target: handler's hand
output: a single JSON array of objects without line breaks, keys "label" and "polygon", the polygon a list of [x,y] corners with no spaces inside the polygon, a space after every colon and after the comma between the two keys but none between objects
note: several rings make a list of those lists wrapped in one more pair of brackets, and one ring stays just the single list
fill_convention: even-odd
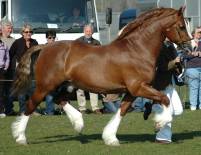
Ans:
[{"label": "handler's hand", "polygon": [[174,64],[179,63],[180,63],[181,59],[179,56],[177,57],[176,57],[174,61],[176,63]]}]

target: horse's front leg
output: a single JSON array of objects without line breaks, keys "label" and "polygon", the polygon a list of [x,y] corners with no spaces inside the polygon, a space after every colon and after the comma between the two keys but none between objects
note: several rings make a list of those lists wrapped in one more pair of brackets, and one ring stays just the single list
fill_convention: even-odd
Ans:
[{"label": "horse's front leg", "polygon": [[27,142],[25,134],[26,127],[28,123],[29,118],[33,111],[35,111],[36,108],[40,102],[40,100],[41,102],[44,96],[44,93],[40,92],[36,90],[32,96],[28,101],[26,105],[26,109],[25,113],[20,116],[17,117],[15,122],[13,122],[11,126],[12,130],[12,134],[18,144],[25,144],[23,145],[27,144]]},{"label": "horse's front leg", "polygon": [[163,93],[155,89],[144,83],[141,83],[141,86],[139,90],[135,92],[136,96],[141,96],[152,100],[157,103],[160,103],[162,105],[162,109],[158,109],[158,112],[155,113],[154,121],[155,121],[157,125],[158,123],[158,127],[162,127],[166,124],[172,121],[172,114],[168,111],[171,109],[167,106],[169,106],[169,100],[167,96]]},{"label": "horse's front leg", "polygon": [[116,136],[117,131],[122,118],[127,112],[130,107],[132,103],[135,98],[129,94],[126,94],[123,99],[122,102],[121,106],[118,110],[117,113],[116,113],[105,127],[103,131],[102,137],[106,145],[116,146],[120,146],[119,141]]}]

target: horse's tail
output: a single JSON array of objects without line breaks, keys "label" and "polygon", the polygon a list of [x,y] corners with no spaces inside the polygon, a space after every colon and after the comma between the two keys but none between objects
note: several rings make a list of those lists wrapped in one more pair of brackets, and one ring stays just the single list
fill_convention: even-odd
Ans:
[{"label": "horse's tail", "polygon": [[12,86],[11,91],[11,95],[17,95],[21,93],[24,93],[29,87],[30,89],[32,77],[33,73],[32,66],[34,63],[32,57],[33,54],[39,54],[39,52],[47,45],[36,45],[27,50],[21,59],[16,69],[15,76]]}]

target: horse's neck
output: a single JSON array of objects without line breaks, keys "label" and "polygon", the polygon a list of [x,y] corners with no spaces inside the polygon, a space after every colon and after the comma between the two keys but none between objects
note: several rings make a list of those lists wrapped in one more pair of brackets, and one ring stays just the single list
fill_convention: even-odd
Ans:
[{"label": "horse's neck", "polygon": [[143,44],[142,45],[147,48],[145,49],[149,49],[152,51],[148,54],[153,55],[157,55],[159,54],[159,50],[162,44],[165,39],[165,38],[162,34],[162,28],[158,25],[154,23],[151,26],[143,28],[143,29],[139,31],[127,38],[127,42],[125,42],[128,46],[128,44],[134,47],[139,46],[139,44]]}]

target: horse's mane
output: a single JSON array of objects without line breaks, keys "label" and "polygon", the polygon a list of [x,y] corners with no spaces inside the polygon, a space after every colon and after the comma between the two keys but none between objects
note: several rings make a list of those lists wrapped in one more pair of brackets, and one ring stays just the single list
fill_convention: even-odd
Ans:
[{"label": "horse's mane", "polygon": [[[175,10],[170,8],[166,9],[168,8],[157,8],[152,10],[151,10],[147,12],[143,13],[137,17],[137,18],[126,25],[123,29],[121,33],[117,38],[116,40],[120,40],[124,38],[128,34],[132,31],[133,31],[139,27],[140,26],[141,26],[147,21],[151,19],[153,19],[153,17],[158,17],[163,14],[165,15],[162,16],[167,16],[173,13],[174,11],[175,13]],[[170,12],[167,14],[164,14],[164,12],[165,10],[167,10]]]}]

